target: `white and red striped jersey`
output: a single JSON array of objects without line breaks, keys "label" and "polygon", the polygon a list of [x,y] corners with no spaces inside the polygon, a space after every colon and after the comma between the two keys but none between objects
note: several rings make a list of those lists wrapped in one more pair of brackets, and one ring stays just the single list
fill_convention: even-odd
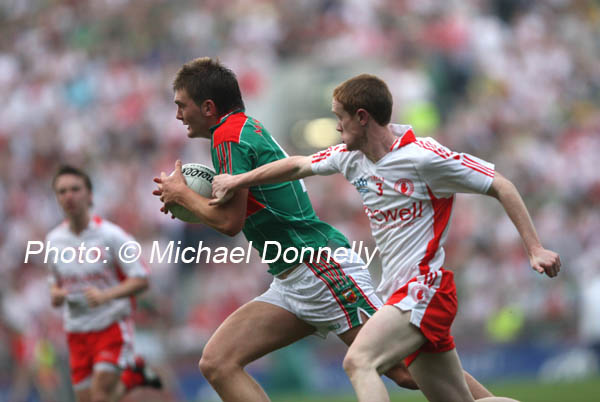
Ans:
[{"label": "white and red striped jersey", "polygon": [[431,138],[416,138],[410,126],[392,124],[391,128],[397,138],[386,155],[374,164],[361,151],[348,151],[343,143],[312,155],[312,169],[315,174],[326,175],[340,172],[355,186],[363,200],[364,210],[370,221],[370,226],[382,259],[382,278],[378,290],[385,301],[405,283],[417,275],[439,270],[444,262],[444,245],[448,231],[455,193],[463,192],[476,193],[486,193],[494,179],[494,165],[471,155],[463,153],[455,153]]},{"label": "white and red striped jersey", "polygon": [[[46,238],[46,246],[50,251],[54,246],[59,252],[48,252],[49,282],[64,288],[68,291],[63,314],[63,325],[67,332],[77,333],[101,330],[131,314],[134,302],[132,298],[114,299],[102,305],[92,308],[88,304],[83,292],[89,287],[95,287],[101,290],[113,287],[129,277],[148,277],[148,272],[145,266],[139,261],[128,263],[121,261],[118,256],[119,249],[124,243],[135,240],[117,225],[94,216],[87,227],[79,234],[72,233],[66,221],[50,231]],[[82,253],[71,261],[73,254],[65,252],[61,259],[61,252],[66,248],[78,249],[82,245],[88,250],[96,246],[101,254],[91,252],[87,257]]]}]

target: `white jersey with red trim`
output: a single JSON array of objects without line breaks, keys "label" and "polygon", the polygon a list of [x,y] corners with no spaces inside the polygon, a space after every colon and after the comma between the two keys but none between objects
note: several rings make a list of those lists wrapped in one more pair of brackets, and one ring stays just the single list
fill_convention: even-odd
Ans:
[{"label": "white jersey with red trim", "polygon": [[[96,307],[89,307],[84,292],[87,287],[95,287],[101,290],[113,287],[129,277],[148,277],[148,271],[140,261],[125,263],[118,258],[118,251],[123,243],[134,240],[131,236],[116,225],[98,217],[93,217],[88,226],[78,235],[72,232],[66,221],[48,233],[45,244],[48,249],[49,282],[60,286],[68,291],[63,314],[64,327],[67,332],[77,333],[101,330],[131,314],[134,300],[130,298],[115,299]],[[100,250],[100,255],[96,252],[78,252],[79,247],[85,247],[86,250]],[[67,248],[73,248],[77,254],[67,251],[61,256],[62,251]]]},{"label": "white jersey with red trim", "polygon": [[374,164],[361,151],[348,151],[343,143],[312,155],[312,169],[315,174],[326,175],[340,172],[355,186],[363,200],[364,210],[370,221],[371,229],[382,258],[383,269],[381,282],[377,290],[386,300],[405,283],[417,275],[439,270],[444,262],[444,244],[447,236],[455,192],[486,193],[491,185],[494,175],[494,165],[471,155],[463,153],[455,153],[431,138],[416,138],[410,126],[391,124],[392,131],[398,137],[387,154]]}]

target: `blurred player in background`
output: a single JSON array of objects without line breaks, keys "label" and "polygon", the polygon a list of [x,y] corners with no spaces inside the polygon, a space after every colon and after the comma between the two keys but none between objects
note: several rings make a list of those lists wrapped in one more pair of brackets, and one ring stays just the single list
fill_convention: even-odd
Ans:
[{"label": "blurred player in background", "polygon": [[[344,82],[334,90],[332,109],[338,120],[337,130],[341,133],[343,143],[311,156],[296,156],[264,166],[252,172],[236,176],[218,176],[213,183],[213,194],[225,200],[231,190],[301,178],[317,174],[326,175],[341,173],[359,190],[382,260],[382,279],[378,289],[387,303],[365,325],[348,351],[344,365],[360,401],[386,401],[390,399],[379,375],[403,358],[417,384],[430,401],[472,401],[449,328],[457,312],[456,291],[452,272],[444,269],[444,243],[447,236],[455,193],[466,192],[485,194],[497,198],[515,225],[523,241],[533,269],[550,277],[556,276],[560,268],[560,260],[557,254],[542,247],[525,205],[513,184],[494,170],[494,165],[467,154],[454,153],[431,138],[416,138],[410,126],[389,124],[392,110],[392,97],[386,84],[375,76],[363,74]],[[483,398],[489,401],[507,399],[503,398]],[[218,205],[222,202],[216,199],[213,204]]]},{"label": "blurred player in background", "polygon": [[[174,174],[168,177],[164,172],[154,180],[160,185],[154,193],[164,204],[161,210],[167,214],[169,204],[177,203],[191,211],[207,225],[232,237],[241,230],[261,255],[274,260],[274,249],[263,252],[265,240],[277,240],[283,249],[309,247],[347,248],[347,259],[312,261],[306,256],[298,262],[285,262],[281,257],[269,265],[269,272],[275,277],[268,291],[241,307],[226,319],[212,336],[204,349],[200,363],[202,373],[224,401],[269,401],[264,391],[244,370],[245,366],[262,356],[313,334],[325,337],[331,330],[347,345],[351,344],[361,326],[382,304],[373,287],[369,273],[361,259],[350,250],[348,241],[339,231],[317,218],[302,182],[295,181],[277,185],[259,186],[237,190],[223,205],[211,206],[208,199],[197,194],[187,187],[181,172],[181,162],[177,161]],[[188,138],[210,138],[213,166],[218,173],[238,174],[287,157],[285,152],[258,121],[244,113],[244,105],[236,77],[230,70],[209,58],[200,58],[185,64],[178,72],[173,85],[177,110],[176,118],[188,127]],[[395,367],[389,366],[386,374],[400,385],[409,388],[417,387],[406,368],[401,364]],[[467,374],[467,379],[476,397],[492,395]]]},{"label": "blurred player in background", "polygon": [[[116,225],[89,213],[92,202],[92,185],[88,174],[72,166],[61,166],[55,176],[52,183],[58,202],[63,210],[66,220],[47,235],[46,246],[56,248],[56,253],[50,252],[48,257],[51,303],[56,307],[66,304],[63,317],[69,351],[72,384],[78,402],[92,402],[116,401],[128,390],[138,385],[161,386],[160,381],[145,365],[144,360],[134,355],[134,325],[131,317],[135,295],[149,288],[148,270],[138,261],[128,263],[121,260],[117,253],[121,246],[134,239]],[[62,251],[68,248],[76,250],[82,245],[87,248],[97,247],[101,251],[101,255],[85,255],[70,259],[71,253],[67,252],[60,258]]]}]

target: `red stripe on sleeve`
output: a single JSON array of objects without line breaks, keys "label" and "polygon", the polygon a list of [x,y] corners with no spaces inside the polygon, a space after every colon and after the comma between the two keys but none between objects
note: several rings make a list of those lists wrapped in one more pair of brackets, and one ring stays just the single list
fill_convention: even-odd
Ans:
[{"label": "red stripe on sleeve", "polygon": [[492,177],[494,176],[494,170],[472,159],[465,155],[463,155],[464,160],[463,161],[464,166],[468,166],[480,171],[487,172],[487,176],[488,175]]},{"label": "red stripe on sleeve", "polygon": [[467,167],[471,169],[479,172],[485,175],[493,178],[494,176],[494,174],[482,169],[480,166],[478,167],[472,165],[465,162],[463,162],[462,165]]}]

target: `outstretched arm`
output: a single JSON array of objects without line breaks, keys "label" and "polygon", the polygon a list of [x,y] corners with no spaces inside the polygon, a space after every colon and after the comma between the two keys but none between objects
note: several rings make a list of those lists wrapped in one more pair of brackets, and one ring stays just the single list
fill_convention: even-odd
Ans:
[{"label": "outstretched arm", "polygon": [[216,176],[213,181],[212,186],[214,200],[213,198],[208,205],[219,205],[225,202],[230,198],[233,191],[258,185],[265,184],[276,183],[300,179],[314,174],[311,167],[311,156],[292,156],[287,158],[272,162],[259,167],[251,171],[237,175],[231,175],[225,174]]},{"label": "outstretched arm", "polygon": [[522,239],[531,264],[532,268],[541,274],[545,272],[548,277],[555,277],[560,270],[561,262],[558,254],[550,250],[545,249],[541,244],[531,218],[523,201],[518,191],[512,182],[497,172],[495,172],[495,176],[491,186],[486,194],[498,199],[509,217],[517,229]]}]

